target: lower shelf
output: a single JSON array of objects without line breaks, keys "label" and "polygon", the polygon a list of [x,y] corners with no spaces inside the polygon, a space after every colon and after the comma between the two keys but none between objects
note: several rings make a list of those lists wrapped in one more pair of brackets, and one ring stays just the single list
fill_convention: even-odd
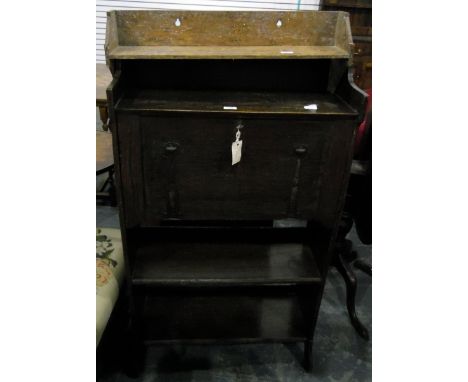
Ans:
[{"label": "lower shelf", "polygon": [[140,246],[136,252],[132,278],[132,284],[137,285],[157,287],[176,286],[194,287],[198,286],[213,287],[250,285],[255,286],[306,285],[317,285],[321,283],[322,279],[315,256],[310,247],[299,242],[276,243],[236,242],[229,241],[214,242],[173,242],[169,241],[149,244]]},{"label": "lower shelf", "polygon": [[282,342],[297,342],[306,340],[309,326],[305,324],[303,313],[300,308],[299,298],[290,296],[281,297],[235,296],[196,296],[146,297],[143,308],[142,336],[146,342],[171,343],[183,342],[202,343],[230,342],[234,343],[267,342],[273,341]]}]

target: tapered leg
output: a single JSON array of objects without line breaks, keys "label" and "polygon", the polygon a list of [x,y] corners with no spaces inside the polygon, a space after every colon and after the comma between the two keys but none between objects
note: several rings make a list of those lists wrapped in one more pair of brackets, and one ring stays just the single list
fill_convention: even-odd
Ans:
[{"label": "tapered leg", "polygon": [[307,372],[311,371],[313,367],[312,352],[312,340],[306,340],[304,343],[304,367]]},{"label": "tapered leg", "polygon": [[127,376],[133,378],[139,377],[144,367],[145,347],[138,335],[135,327],[130,322],[125,334],[125,356],[124,371]]},{"label": "tapered leg", "polygon": [[349,265],[344,259],[341,253],[336,253],[334,261],[335,266],[345,280],[346,288],[347,309],[352,324],[355,329],[362,338],[369,341],[369,334],[367,330],[359,320],[356,313],[355,308],[355,302],[356,288],[357,282],[356,277],[353,271]]}]

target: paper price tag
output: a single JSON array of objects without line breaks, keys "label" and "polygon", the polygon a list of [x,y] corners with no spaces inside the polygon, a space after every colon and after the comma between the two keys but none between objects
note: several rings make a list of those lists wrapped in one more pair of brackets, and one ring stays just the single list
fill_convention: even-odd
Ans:
[{"label": "paper price tag", "polygon": [[235,142],[233,142],[231,147],[232,155],[232,165],[236,165],[235,164],[240,162],[241,158],[242,150],[242,140],[240,140],[240,136],[241,134],[239,130],[238,130],[236,134],[236,138]]},{"label": "paper price tag", "polygon": [[240,141],[233,142],[232,145],[232,165],[236,164],[236,163],[240,162],[241,158],[242,150],[242,140],[238,140]]}]

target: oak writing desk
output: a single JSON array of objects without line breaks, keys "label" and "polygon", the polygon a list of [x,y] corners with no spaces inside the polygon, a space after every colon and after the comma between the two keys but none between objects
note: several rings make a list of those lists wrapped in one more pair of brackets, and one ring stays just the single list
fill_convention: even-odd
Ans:
[{"label": "oak writing desk", "polygon": [[131,327],[135,337],[149,343],[189,343],[299,341],[305,344],[305,368],[311,368],[313,335],[349,174],[354,129],[362,118],[366,95],[353,84],[350,72],[352,43],[347,13],[341,12],[211,12],[177,11],[114,11],[107,14],[106,56],[113,78],[107,94],[116,165],[122,234],[128,270],[127,278]]}]

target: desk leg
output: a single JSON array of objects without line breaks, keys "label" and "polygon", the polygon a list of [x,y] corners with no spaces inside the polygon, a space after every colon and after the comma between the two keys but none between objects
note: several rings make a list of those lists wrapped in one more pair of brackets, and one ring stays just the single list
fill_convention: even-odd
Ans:
[{"label": "desk leg", "polygon": [[144,363],[146,351],[145,345],[143,343],[139,334],[138,330],[132,320],[130,318],[129,324],[126,331],[124,335],[125,362],[123,366],[124,373],[131,378],[138,378],[141,374],[144,368]]},{"label": "desk leg", "polygon": [[309,339],[304,342],[304,369],[308,372],[312,371],[313,367],[312,349],[312,345],[313,345],[312,339]]},{"label": "desk leg", "polygon": [[109,129],[108,122],[108,111],[107,106],[99,106],[100,119],[101,119],[103,130],[106,131]]},{"label": "desk leg", "polygon": [[301,308],[302,314],[308,324],[308,327],[306,335],[306,340],[304,341],[303,366],[306,372],[311,372],[313,368],[313,342],[317,319],[320,306],[319,301],[322,289],[314,286],[313,288],[306,290],[299,294],[299,304]]}]

